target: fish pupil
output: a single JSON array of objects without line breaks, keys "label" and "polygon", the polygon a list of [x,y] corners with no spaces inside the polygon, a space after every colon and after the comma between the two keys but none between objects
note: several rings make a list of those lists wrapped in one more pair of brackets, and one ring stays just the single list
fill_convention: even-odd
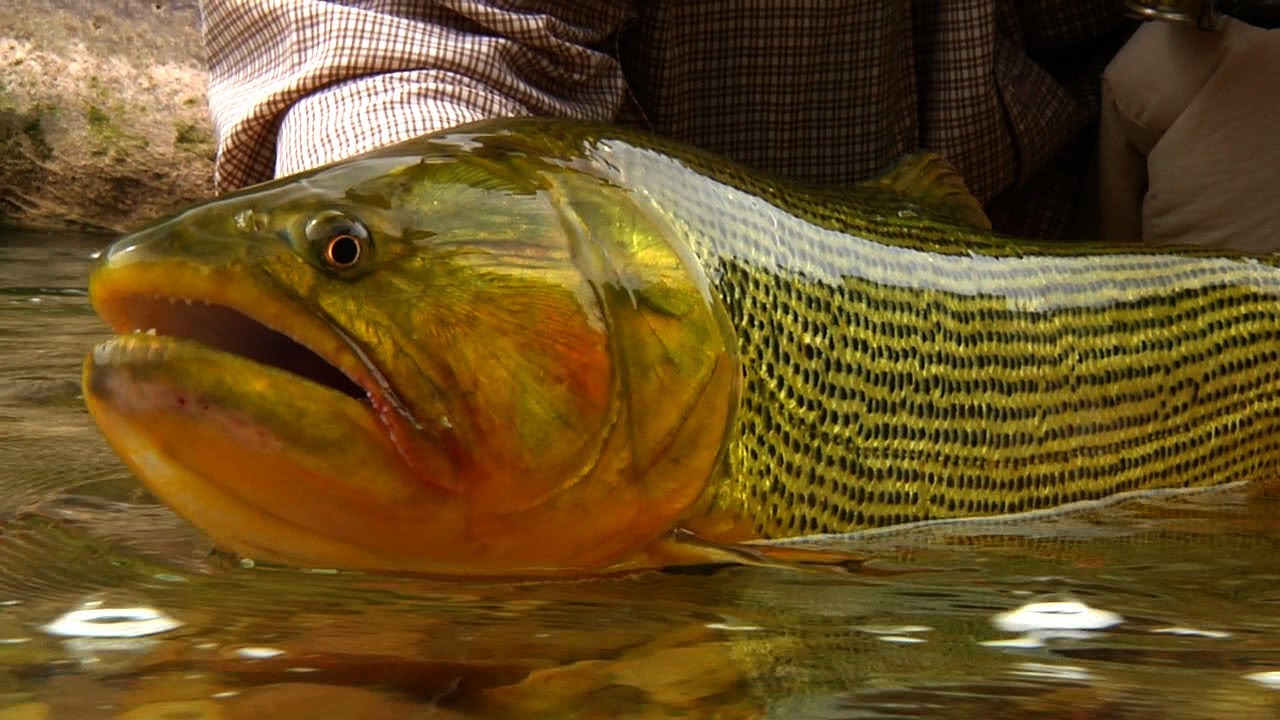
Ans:
[{"label": "fish pupil", "polygon": [[361,254],[360,243],[356,238],[350,235],[339,235],[330,240],[326,252],[326,257],[333,266],[341,268],[349,268],[357,262]]}]

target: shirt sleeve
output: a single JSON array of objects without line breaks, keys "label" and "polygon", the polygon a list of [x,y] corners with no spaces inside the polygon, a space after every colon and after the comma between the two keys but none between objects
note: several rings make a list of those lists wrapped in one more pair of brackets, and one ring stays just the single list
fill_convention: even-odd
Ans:
[{"label": "shirt sleeve", "polygon": [[363,0],[342,4],[320,0],[203,0],[202,27],[210,67],[209,98],[218,145],[214,184],[224,191],[307,169],[432,131],[487,117],[539,114],[591,120],[612,120],[625,98],[622,68],[603,47],[629,15],[628,3],[597,0]]}]

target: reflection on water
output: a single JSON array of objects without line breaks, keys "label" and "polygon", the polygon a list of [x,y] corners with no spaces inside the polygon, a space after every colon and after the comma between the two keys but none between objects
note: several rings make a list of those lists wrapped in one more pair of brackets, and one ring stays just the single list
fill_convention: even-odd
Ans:
[{"label": "reflection on water", "polygon": [[1273,718],[1280,709],[1280,497],[1237,491],[1136,502],[1066,518],[917,529],[848,540],[849,548],[876,558],[858,574],[733,567],[573,582],[481,583],[245,567],[210,551],[203,539],[148,497],[107,449],[80,403],[78,380],[81,357],[105,332],[89,309],[82,289],[91,254],[103,239],[8,235],[0,243],[0,720],[120,717],[132,720],[218,718],[972,718]]}]

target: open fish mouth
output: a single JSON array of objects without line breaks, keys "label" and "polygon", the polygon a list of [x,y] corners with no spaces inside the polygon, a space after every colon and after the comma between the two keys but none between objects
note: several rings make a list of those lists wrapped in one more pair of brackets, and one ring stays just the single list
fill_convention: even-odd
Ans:
[{"label": "open fish mouth", "polygon": [[129,337],[129,342],[117,342],[103,346],[103,352],[95,360],[109,362],[167,339],[195,342],[209,349],[236,356],[295,375],[365,403],[370,403],[370,393],[355,380],[323,356],[293,337],[233,308],[199,299],[170,296],[135,296],[117,297],[113,302],[114,313],[113,324],[117,333]]},{"label": "open fish mouth", "polygon": [[[238,364],[236,371],[258,376],[257,368],[269,368],[289,374],[271,373],[270,384],[290,383],[293,378],[326,388],[365,405],[386,426],[398,424],[392,414],[404,409],[385,380],[359,347],[317,309],[277,287],[272,279],[234,262],[212,270],[197,263],[162,258],[138,260],[125,252],[122,257],[112,257],[90,277],[89,296],[97,313],[118,337],[95,351],[92,361],[100,365],[126,365],[136,362],[156,363],[139,354],[175,343],[198,345],[201,349],[235,357],[249,364]],[[197,362],[192,356],[174,362]]]},{"label": "open fish mouth", "polygon": [[178,260],[125,264],[97,272],[90,280],[90,299],[116,335],[92,350],[84,365],[84,401],[107,439],[138,478],[161,500],[228,550],[254,558],[289,563],[361,568],[376,567],[388,553],[398,566],[412,560],[396,556],[404,536],[382,537],[365,524],[376,517],[375,527],[405,528],[396,513],[420,512],[413,500],[430,496],[413,473],[395,433],[403,431],[402,415],[388,402],[381,375],[358,346],[316,308],[270,284],[270,280],[233,266],[209,271]]},{"label": "open fish mouth", "polygon": [[[271,278],[233,262],[216,269],[180,259],[137,260],[127,259],[110,258],[90,279],[90,298],[98,314],[110,325],[117,337],[94,350],[86,365],[87,390],[105,389],[109,381],[116,390],[109,395],[128,406],[159,399],[136,391],[142,387],[198,390],[244,403],[255,413],[271,411],[261,406],[274,402],[296,403],[323,391],[358,404],[351,410],[367,416],[394,447],[404,465],[420,478],[451,478],[451,471],[415,448],[419,423],[365,350],[316,308],[275,284]],[[148,383],[130,385],[124,378],[149,379]],[[297,419],[277,418],[278,423],[293,424]],[[245,386],[234,390],[226,385],[235,383]]]}]

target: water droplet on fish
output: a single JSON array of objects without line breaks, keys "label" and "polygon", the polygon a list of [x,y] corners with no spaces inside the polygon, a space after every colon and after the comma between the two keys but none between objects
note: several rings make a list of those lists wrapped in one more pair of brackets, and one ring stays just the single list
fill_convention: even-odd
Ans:
[{"label": "water droplet on fish", "polygon": [[233,222],[237,230],[244,232],[251,232],[253,228],[254,211],[250,209],[245,209],[236,213],[233,218]]}]

